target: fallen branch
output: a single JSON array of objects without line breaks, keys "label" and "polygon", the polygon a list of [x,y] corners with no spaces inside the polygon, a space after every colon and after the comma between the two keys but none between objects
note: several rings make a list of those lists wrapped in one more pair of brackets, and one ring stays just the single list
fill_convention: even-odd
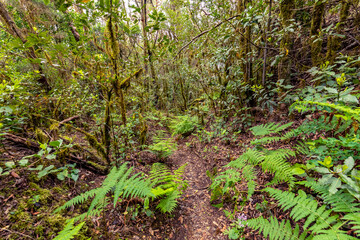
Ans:
[{"label": "fallen branch", "polygon": [[59,122],[59,126],[61,126],[63,124],[78,118],[81,116],[79,115],[77,115],[66,119]]}]

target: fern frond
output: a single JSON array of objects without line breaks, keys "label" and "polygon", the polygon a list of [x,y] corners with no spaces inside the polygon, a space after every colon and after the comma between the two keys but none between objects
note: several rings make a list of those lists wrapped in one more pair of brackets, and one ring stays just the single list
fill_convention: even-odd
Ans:
[{"label": "fern frond", "polygon": [[126,168],[126,164],[123,164],[118,171],[117,167],[113,167],[112,169],[105,180],[100,188],[98,188],[95,196],[88,210],[88,212],[91,212],[94,208],[100,201],[103,201],[107,194],[111,191],[114,186],[116,186],[119,172],[122,168]]},{"label": "fern frond", "polygon": [[260,125],[250,128],[250,129],[255,136],[263,136],[271,134],[277,133],[286,129],[292,125],[293,123],[294,122],[289,122],[289,123],[282,125],[281,126],[279,122],[278,124],[273,123],[269,123]]},{"label": "fern frond", "polygon": [[252,145],[269,144],[270,143],[277,142],[285,140],[285,138],[283,137],[276,136],[273,136],[269,137],[264,137],[260,139],[256,139],[252,141],[251,142]]},{"label": "fern frond", "polygon": [[74,220],[70,220],[72,221],[69,221],[63,230],[59,232],[59,234],[52,240],[67,240],[72,239],[77,235],[84,224],[86,222],[82,222],[76,226],[74,226]]},{"label": "fern frond", "polygon": [[261,166],[264,172],[268,171],[271,173],[275,174],[274,178],[270,184],[277,184],[281,182],[288,182],[291,188],[294,184],[295,178],[293,177],[292,166],[286,159],[287,158],[291,156],[295,156],[295,152],[291,150],[287,149],[279,149],[274,151],[270,151],[265,155],[265,159],[261,164]]},{"label": "fern frond", "polygon": [[343,105],[338,105],[331,103],[326,102],[306,101],[298,101],[293,104],[290,108],[294,108],[300,111],[308,111],[307,105],[312,105],[325,107],[330,108],[336,111],[341,112],[345,114],[346,115],[341,118],[345,119],[349,119],[353,118],[357,120],[358,121],[360,121],[360,108],[356,108]]},{"label": "fern frond", "polygon": [[354,213],[348,214],[343,217],[343,219],[348,220],[349,220],[349,224],[353,225],[352,228],[352,229],[356,231],[354,232],[358,235],[356,236],[360,236],[360,212],[358,212]]},{"label": "fern frond", "polygon": [[143,178],[140,174],[136,174],[132,175],[132,168],[127,169],[127,164],[125,163],[118,168],[114,166],[104,181],[101,187],[91,190],[80,195],[72,199],[54,211],[57,212],[69,207],[73,206],[77,204],[81,204],[85,201],[91,198],[94,198],[91,203],[86,215],[90,215],[95,214],[99,212],[101,208],[98,206],[104,206],[108,204],[106,196],[110,192],[114,192],[114,208],[120,196],[127,197],[138,197],[143,198],[154,197],[151,191],[151,185],[150,181]]},{"label": "fern frond", "polygon": [[291,225],[289,220],[285,221],[286,220],[282,220],[280,224],[277,219],[273,217],[270,217],[270,221],[267,219],[262,218],[264,217],[259,217],[259,218],[247,220],[246,222],[247,226],[251,228],[259,231],[265,238],[269,237],[269,240],[301,240],[310,239],[311,237],[307,237],[307,232],[304,231],[301,235],[300,232],[300,228],[298,224],[296,224],[295,229],[292,229]]},{"label": "fern frond", "polygon": [[329,185],[324,185],[315,181],[316,180],[307,179],[309,180],[305,181],[297,182],[297,184],[303,185],[309,188],[318,193],[319,193],[319,196],[323,199],[325,203],[330,205],[332,207],[332,211],[342,213],[349,213],[360,212],[360,203],[349,193],[341,189],[334,194],[330,194],[328,188],[329,190]]},{"label": "fern frond", "polygon": [[294,151],[299,154],[308,155],[310,154],[310,150],[307,144],[303,142],[298,142],[296,146],[293,148],[297,151]]},{"label": "fern frond", "polygon": [[53,212],[56,213],[67,208],[80,204],[84,203],[87,200],[95,196],[98,190],[99,189],[93,189],[91,190],[81,194],[80,195],[75,197],[67,202],[62,206],[58,208]]},{"label": "fern frond", "polygon": [[270,194],[270,196],[278,200],[280,206],[284,210],[292,209],[290,215],[295,221],[299,221],[301,219],[306,219],[306,220],[302,228],[307,229],[311,225],[312,225],[308,230],[318,235],[324,236],[324,237],[333,235],[334,239],[343,239],[343,235],[347,236],[345,231],[339,229],[341,222],[338,221],[338,215],[332,215],[332,210],[326,210],[326,205],[319,207],[316,200],[309,199],[305,192],[299,190],[297,197],[294,193],[288,192],[284,192],[280,190],[271,188],[264,189]]},{"label": "fern frond", "polygon": [[240,157],[226,165],[226,167],[232,167],[240,169],[242,168],[244,163],[249,163],[253,165],[257,165],[263,161],[264,159],[264,153],[261,152],[254,149],[249,149],[244,153],[240,156]]},{"label": "fern frond", "polygon": [[177,204],[177,200],[181,195],[183,190],[186,188],[187,184],[183,179],[183,175],[185,170],[186,164],[180,167],[172,173],[164,164],[159,163],[155,163],[152,167],[149,178],[151,182],[152,190],[153,195],[157,197],[165,197],[161,199],[157,207],[159,209],[163,212],[171,212],[175,208]]},{"label": "fern frond", "polygon": [[176,208],[177,204],[177,200],[181,195],[182,194],[178,191],[173,191],[165,198],[161,199],[157,207],[159,209],[164,213],[166,213],[166,212],[170,213]]}]

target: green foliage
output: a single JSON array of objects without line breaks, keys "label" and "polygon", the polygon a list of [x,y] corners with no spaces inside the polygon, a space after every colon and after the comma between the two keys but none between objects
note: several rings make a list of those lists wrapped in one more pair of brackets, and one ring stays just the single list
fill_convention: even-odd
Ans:
[{"label": "green foliage", "polygon": [[257,185],[255,181],[256,177],[256,173],[255,166],[260,166],[264,172],[268,172],[275,175],[274,176],[273,180],[266,184],[271,185],[278,184],[283,182],[287,182],[292,187],[295,181],[293,167],[288,163],[286,159],[292,156],[295,156],[295,152],[288,149],[281,149],[270,151],[260,151],[252,149],[248,149],[245,153],[235,160],[224,166],[224,167],[228,169],[221,173],[213,179],[213,183],[210,187],[213,192],[213,198],[219,197],[217,196],[220,189],[222,195],[232,190],[237,194],[236,184],[246,182],[248,189],[247,188],[248,200],[254,192]]},{"label": "green foliage", "polygon": [[183,116],[179,116],[174,119],[170,122],[170,128],[173,133],[173,135],[179,134],[185,137],[189,135],[194,131],[197,126],[197,123],[198,121],[196,117],[191,117],[187,115]]},{"label": "green foliage", "polygon": [[332,103],[325,102],[309,101],[299,101],[294,103],[291,107],[292,108],[298,110],[299,112],[303,112],[307,111],[312,110],[314,110],[308,106],[315,106],[320,107],[320,110],[324,110],[327,111],[331,110],[337,113],[335,116],[336,118],[340,118],[346,121],[353,119],[359,121],[360,121],[360,108],[353,107],[344,105],[340,105]]},{"label": "green foliage", "polygon": [[120,197],[126,198],[131,197],[138,197],[143,199],[151,197],[154,197],[154,195],[151,191],[151,184],[149,180],[144,179],[144,177],[140,176],[140,173],[131,175],[134,167],[128,168],[126,163],[118,168],[114,166],[104,181],[101,187],[88,191],[79,195],[67,202],[62,206],[56,209],[55,213],[75,205],[82,204],[89,199],[93,198],[90,206],[86,214],[91,216],[93,212],[99,212],[99,205],[103,205],[108,193],[112,192],[114,197],[113,203],[115,208],[119,198]]},{"label": "green foliage", "polygon": [[74,225],[74,220],[70,220],[62,231],[60,231],[56,237],[52,240],[68,240],[72,239],[78,234],[85,222],[81,222],[81,223],[75,226]]},{"label": "green foliage", "polygon": [[184,171],[187,164],[180,167],[172,173],[164,164],[159,163],[155,163],[152,167],[149,178],[151,180],[153,188],[151,191],[157,198],[160,197],[162,198],[157,206],[158,209],[165,213],[170,213],[174,210],[177,205],[178,199],[186,188],[187,187],[187,183],[183,178]]},{"label": "green foliage", "polygon": [[289,123],[282,125],[281,124],[269,123],[261,125],[256,126],[251,128],[250,129],[255,136],[262,136],[279,133],[280,132],[286,129],[292,125],[293,123],[294,122],[289,122]]},{"label": "green foliage", "polygon": [[[357,239],[346,234],[347,232],[341,229],[341,227],[343,224],[339,219],[339,215],[333,214],[333,210],[327,210],[326,205],[318,206],[318,202],[310,198],[306,193],[301,190],[299,190],[297,197],[294,193],[288,192],[284,192],[277,189],[268,188],[264,190],[269,193],[271,197],[275,198],[279,203],[283,210],[287,210],[291,209],[290,216],[294,221],[299,221],[302,219],[306,220],[302,227],[303,227],[304,231],[313,234],[314,238],[311,239]],[[276,227],[273,221],[272,225]]]},{"label": "green foliage", "polygon": [[269,220],[262,217],[260,217],[255,219],[250,219],[246,221],[247,226],[255,230],[259,230],[259,231],[264,237],[269,239],[270,240],[291,240],[295,239],[300,240],[307,239],[305,238],[307,234],[308,233],[304,232],[300,235],[300,228],[298,224],[297,223],[294,229],[293,229],[289,220],[283,220],[279,223],[277,219],[271,216]]},{"label": "green foliage", "polygon": [[177,146],[173,139],[172,138],[168,138],[154,137],[154,141],[155,143],[149,146],[149,151],[155,153],[160,159],[164,159],[172,155],[175,150],[176,150]]},{"label": "green foliage", "polygon": [[[263,136],[262,138],[251,141],[251,144],[255,145],[259,145],[264,144],[275,142],[288,140],[297,136],[298,134],[297,132],[292,129],[283,134],[280,135],[280,132],[290,127],[293,123],[294,122],[290,122],[282,125],[278,124],[272,123],[260,125],[250,128],[250,129],[255,136]],[[267,136],[269,135],[273,135],[276,134],[279,136]]]}]

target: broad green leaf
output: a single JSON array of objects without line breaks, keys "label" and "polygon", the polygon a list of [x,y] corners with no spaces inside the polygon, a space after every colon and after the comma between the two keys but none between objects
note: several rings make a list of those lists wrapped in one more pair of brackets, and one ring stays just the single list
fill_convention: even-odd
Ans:
[{"label": "broad green leaf", "polygon": [[39,171],[43,169],[43,165],[39,165],[35,168],[29,168],[29,170],[33,171],[36,170],[34,171]]},{"label": "broad green leaf", "polygon": [[21,167],[22,165],[22,167],[27,165],[29,161],[28,159],[22,159],[18,162]]},{"label": "broad green leaf", "polygon": [[53,147],[57,147],[57,148],[61,146],[63,142],[63,140],[62,139],[58,139],[60,140],[50,142],[49,145]]},{"label": "broad green leaf", "polygon": [[329,191],[331,194],[335,194],[341,186],[341,180],[338,178],[332,182],[329,188]]},{"label": "broad green leaf", "polygon": [[46,156],[46,159],[51,160],[56,159],[56,155],[54,154],[50,154]]},{"label": "broad green leaf", "polygon": [[345,103],[355,104],[359,104],[359,102],[356,96],[349,94],[346,95],[341,97],[339,100],[344,102]]},{"label": "broad green leaf", "polygon": [[298,175],[304,174],[305,172],[305,170],[301,168],[300,168],[296,167],[298,168],[293,168],[292,170],[293,174]]},{"label": "broad green leaf", "polygon": [[355,164],[355,162],[353,158],[353,156],[352,158],[351,156],[347,158],[344,163],[348,168],[343,172],[346,173],[347,173],[352,170]]},{"label": "broad green leaf", "polygon": [[15,162],[11,161],[7,162],[6,161],[5,165],[7,168],[11,168],[10,169],[15,167]]},{"label": "broad green leaf", "polygon": [[38,178],[42,178],[43,176],[47,175],[52,168],[54,168],[54,165],[51,165],[47,167],[43,170],[38,173]]}]

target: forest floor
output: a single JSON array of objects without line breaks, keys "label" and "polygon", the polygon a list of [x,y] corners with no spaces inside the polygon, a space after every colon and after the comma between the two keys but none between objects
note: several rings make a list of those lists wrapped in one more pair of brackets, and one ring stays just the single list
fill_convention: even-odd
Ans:
[{"label": "forest floor", "polygon": [[[123,204],[115,209],[108,209],[104,215],[87,222],[87,228],[83,235],[93,237],[92,239],[131,239],[159,239],[194,240],[229,239],[224,233],[229,227],[232,221],[225,215],[225,210],[231,212],[242,199],[225,201],[211,201],[211,194],[210,190],[211,180],[207,173],[213,173],[232,160],[236,159],[245,149],[251,138],[246,132],[238,136],[236,141],[230,142],[215,138],[208,142],[200,142],[196,136],[192,135],[185,138],[177,138],[177,150],[164,162],[172,171],[187,163],[183,179],[187,180],[188,186],[178,203],[177,207],[171,215],[157,212],[151,218],[140,212],[137,217],[132,219],[127,218],[122,214],[129,210]],[[0,239],[51,239],[55,233],[62,229],[60,222],[64,222],[66,216],[52,215],[53,210],[60,206],[66,201],[89,189],[100,186],[105,176],[100,176],[84,169],[80,169],[79,179],[76,183],[69,181],[61,182],[54,176],[50,175],[39,181],[34,178],[34,173],[26,169],[16,169],[15,174],[0,177]],[[264,200],[262,193],[256,192],[249,201],[238,208],[232,216],[235,220],[240,213],[252,218],[263,214],[258,208]],[[36,151],[30,150],[23,146],[9,142],[4,142],[6,149],[0,156],[0,161],[19,160],[25,156],[36,153]],[[158,161],[155,156],[147,152],[139,152],[129,157],[131,164],[136,168],[146,171],[148,165]],[[253,231],[245,230],[243,239],[264,239]],[[263,187],[263,183],[270,177],[259,171],[257,191]],[[68,216],[79,211],[72,209]],[[138,160],[142,160],[141,165]]]}]

